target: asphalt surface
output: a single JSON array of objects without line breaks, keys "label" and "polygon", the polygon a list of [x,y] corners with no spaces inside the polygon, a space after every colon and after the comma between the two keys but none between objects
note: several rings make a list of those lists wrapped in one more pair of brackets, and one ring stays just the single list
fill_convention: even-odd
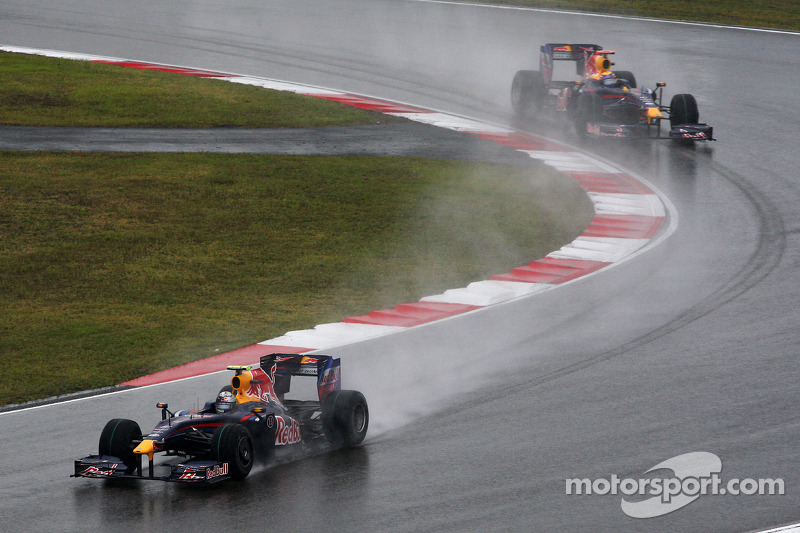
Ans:
[{"label": "asphalt surface", "polygon": [[[345,385],[365,391],[375,421],[364,448],[319,457],[252,474],[244,483],[206,492],[156,484],[120,488],[68,478],[73,458],[93,451],[97,434],[107,419],[123,415],[151,427],[159,417],[154,401],[190,406],[211,396],[227,376],[218,375],[0,416],[1,508],[6,527],[28,529],[126,531],[168,526],[172,530],[271,527],[279,530],[442,531],[746,531],[800,520],[798,381],[800,222],[796,132],[800,103],[781,89],[796,85],[798,35],[455,5],[397,1],[266,2],[154,1],[137,2],[17,0],[0,2],[0,34],[7,44],[69,50],[243,73],[332,87],[500,122],[510,122],[508,91],[515,69],[535,68],[538,45],[545,42],[596,42],[617,51],[616,62],[645,85],[666,80],[669,94],[689,91],[697,96],[702,119],[714,125],[718,143],[692,149],[660,144],[626,148],[602,143],[589,149],[637,172],[667,194],[679,211],[679,229],[660,247],[608,271],[529,299],[331,351],[342,356]],[[637,478],[665,459],[701,450],[721,457],[723,478],[784,478],[785,496],[703,496],[686,507],[657,518],[633,519],[621,512],[619,495],[565,495],[565,478]],[[544,121],[520,127],[568,139],[570,134]]]},{"label": "asphalt surface", "polygon": [[174,129],[38,127],[0,126],[0,150],[23,151],[155,152],[196,152],[241,153],[284,155],[364,155],[419,157],[526,164],[530,164],[532,159],[509,148],[490,141],[412,122],[401,121],[396,123],[341,127],[260,129],[228,128],[178,130]]}]

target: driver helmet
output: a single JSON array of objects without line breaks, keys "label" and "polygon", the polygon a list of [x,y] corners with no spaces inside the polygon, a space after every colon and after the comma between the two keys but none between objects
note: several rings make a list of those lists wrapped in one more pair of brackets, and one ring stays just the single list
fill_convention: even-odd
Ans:
[{"label": "driver helmet", "polygon": [[601,76],[602,82],[604,86],[612,88],[618,87],[622,87],[622,80],[618,79],[613,73],[609,73],[611,74]]},{"label": "driver helmet", "polygon": [[215,402],[215,409],[217,413],[224,413],[232,410],[236,403],[234,395],[229,391],[221,391],[218,396]]}]

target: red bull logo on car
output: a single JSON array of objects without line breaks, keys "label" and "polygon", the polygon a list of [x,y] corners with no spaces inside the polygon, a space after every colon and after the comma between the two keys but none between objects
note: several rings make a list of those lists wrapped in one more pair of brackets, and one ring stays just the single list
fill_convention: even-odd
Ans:
[{"label": "red bull logo on car", "polygon": [[277,426],[275,436],[275,445],[285,445],[298,443],[302,441],[300,426],[296,420],[290,419],[291,423],[287,425],[287,421],[281,416],[275,416]]},{"label": "red bull logo on car", "polygon": [[340,366],[336,365],[325,369],[325,370],[318,380],[318,394],[321,401],[329,394],[339,388],[340,376]]},{"label": "red bull logo on car", "polygon": [[102,469],[95,466],[92,466],[81,472],[81,475],[88,477],[95,477],[112,476],[118,464],[114,464],[111,468],[106,469]]},{"label": "red bull logo on car", "polygon": [[257,369],[250,371],[251,378],[249,387],[244,394],[248,401],[257,400],[269,403],[276,403],[282,405],[274,389],[274,375],[277,365],[273,364],[269,372],[265,372],[261,369]]},{"label": "red bull logo on car", "polygon": [[220,476],[227,475],[229,470],[229,463],[223,463],[220,465],[216,465],[212,468],[207,468],[205,472],[206,475],[205,478],[207,480]]}]

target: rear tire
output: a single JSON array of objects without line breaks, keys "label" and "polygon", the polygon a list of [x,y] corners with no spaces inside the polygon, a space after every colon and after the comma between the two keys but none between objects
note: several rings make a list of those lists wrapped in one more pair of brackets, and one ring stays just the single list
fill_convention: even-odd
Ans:
[{"label": "rear tire", "polygon": [[637,81],[633,73],[629,71],[615,71],[614,73],[617,79],[623,79],[627,80],[628,84],[631,88],[638,88]]},{"label": "rear tire", "polygon": [[135,447],[134,442],[140,440],[142,436],[141,430],[138,424],[134,421],[126,419],[112,419],[105,426],[100,436],[98,449],[99,455],[105,455],[119,458],[128,469],[127,473],[132,473],[135,468],[139,465],[140,457],[132,452]]},{"label": "rear tire", "polygon": [[246,478],[252,468],[254,460],[252,438],[250,432],[243,425],[235,423],[228,423],[220,426],[212,436],[211,445],[211,458],[221,463],[229,463],[231,477],[236,480],[242,480]]},{"label": "rear tire", "polygon": [[695,124],[699,123],[699,113],[697,104],[695,98],[690,94],[677,94],[672,97],[670,105],[670,126],[673,127],[685,124]]},{"label": "rear tire", "polygon": [[514,112],[517,116],[523,118],[536,115],[541,108],[544,101],[546,90],[543,76],[540,71],[523,70],[516,73],[512,82],[511,95],[511,101]]},{"label": "rear tire", "polygon": [[369,411],[365,397],[359,391],[347,390],[340,390],[332,393],[327,397],[322,412],[322,419],[324,431],[327,439],[336,446],[350,447],[361,443],[365,437],[368,429],[369,419]]}]

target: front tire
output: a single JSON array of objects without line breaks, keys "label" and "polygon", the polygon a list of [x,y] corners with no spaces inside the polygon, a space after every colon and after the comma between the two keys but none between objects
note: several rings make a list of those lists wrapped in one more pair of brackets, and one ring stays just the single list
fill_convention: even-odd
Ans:
[{"label": "front tire", "polygon": [[139,465],[140,457],[133,453],[135,446],[135,441],[139,441],[142,437],[140,426],[134,421],[126,419],[112,419],[105,426],[101,433],[98,449],[99,455],[105,455],[119,458],[127,468],[127,473],[132,473],[135,468]]},{"label": "front tire", "polygon": [[327,439],[336,446],[353,447],[362,442],[367,433],[369,421],[369,412],[366,400],[361,392],[349,390],[341,390],[332,392],[327,398],[322,413],[323,428]]},{"label": "front tire", "polygon": [[689,94],[677,94],[672,97],[670,105],[670,126],[673,127],[686,124],[695,124],[699,123],[699,113],[697,103],[693,95]]},{"label": "front tire", "polygon": [[254,460],[252,437],[247,428],[240,424],[234,423],[228,423],[220,426],[212,436],[211,445],[211,458],[219,462],[229,464],[231,477],[236,480],[242,480],[246,478],[252,468]]}]

